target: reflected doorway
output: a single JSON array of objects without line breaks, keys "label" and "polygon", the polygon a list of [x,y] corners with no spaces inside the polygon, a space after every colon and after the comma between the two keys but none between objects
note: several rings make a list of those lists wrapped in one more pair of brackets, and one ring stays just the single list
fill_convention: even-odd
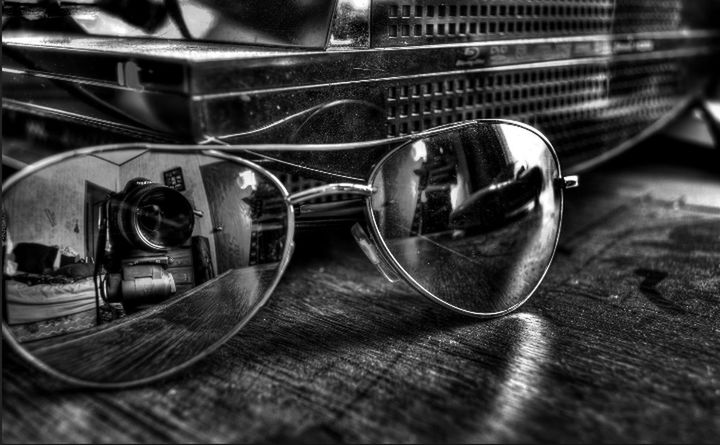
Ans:
[{"label": "reflected doorway", "polygon": [[86,257],[91,258],[94,264],[96,255],[97,242],[99,235],[99,225],[102,208],[102,204],[113,191],[100,186],[89,181],[85,182],[85,213],[84,217],[85,225],[85,247]]}]

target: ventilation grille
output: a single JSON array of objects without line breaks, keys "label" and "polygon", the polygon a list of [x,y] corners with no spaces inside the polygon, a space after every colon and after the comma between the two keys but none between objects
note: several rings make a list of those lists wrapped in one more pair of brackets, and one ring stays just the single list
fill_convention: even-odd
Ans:
[{"label": "ventilation grille", "polygon": [[515,0],[455,1],[418,0],[414,1],[373,1],[373,46],[380,47],[478,41],[518,38],[530,38],[558,36],[673,30],[678,28],[681,18],[681,0],[547,0],[543,1]]},{"label": "ventilation grille", "polygon": [[680,0],[616,0],[613,28],[615,33],[649,32],[668,31],[677,30],[681,21],[682,6],[683,2]]},{"label": "ventilation grille", "polygon": [[595,109],[607,104],[608,88],[608,69],[605,63],[583,65],[527,70],[506,71],[494,74],[468,74],[416,83],[394,85],[387,88],[388,136],[394,136],[414,133],[440,125],[470,119],[510,117],[530,121],[539,113],[560,112],[564,109],[583,110]]},{"label": "ventilation grille", "polygon": [[495,118],[519,120],[534,126],[544,132],[566,158],[574,153],[587,158],[618,145],[633,136],[672,109],[688,88],[681,62],[651,61],[647,62],[609,62],[540,69],[507,71],[495,74],[475,73],[418,81],[396,82],[386,87],[386,103],[388,136],[416,133],[435,126],[468,119]]},{"label": "ventilation grille", "polygon": [[610,67],[608,106],[596,108],[590,114],[578,115],[571,109],[556,113],[549,113],[535,119],[535,125],[543,131],[557,147],[564,162],[571,163],[578,160],[590,159],[624,143],[633,138],[673,110],[691,88],[688,75],[681,62],[652,61],[648,62],[615,62]]}]

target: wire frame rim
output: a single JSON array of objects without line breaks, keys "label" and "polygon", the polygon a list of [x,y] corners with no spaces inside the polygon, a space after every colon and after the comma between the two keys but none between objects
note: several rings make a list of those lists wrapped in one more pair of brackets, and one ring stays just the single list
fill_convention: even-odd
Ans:
[{"label": "wire frame rim", "polygon": [[36,357],[18,342],[5,320],[4,314],[5,310],[4,305],[0,310],[3,314],[1,326],[3,338],[16,353],[33,366],[65,383],[75,386],[97,389],[123,389],[142,385],[167,378],[195,364],[213,353],[241,330],[267,302],[284,274],[291,258],[294,247],[295,217],[294,208],[289,199],[289,193],[277,177],[262,167],[250,161],[215,150],[196,146],[179,147],[175,145],[149,144],[114,144],[102,146],[78,149],[52,156],[30,165],[9,178],[2,184],[2,195],[23,179],[37,172],[71,158],[115,151],[143,149],[149,151],[186,154],[193,153],[221,159],[239,164],[259,172],[276,186],[282,195],[286,210],[286,240],[279,266],[273,280],[255,307],[230,330],[211,345],[189,360],[149,377],[139,379],[116,382],[101,382],[74,377],[52,367]]},{"label": "wire frame rim", "polygon": [[[424,296],[432,301],[461,314],[479,318],[495,318],[512,312],[527,302],[535,293],[544,279],[553,261],[558,245],[562,223],[564,203],[564,190],[559,189],[558,215],[556,232],[551,253],[543,272],[531,291],[517,303],[505,310],[494,312],[480,312],[467,310],[449,303],[424,287],[408,272],[402,267],[390,250],[378,226],[372,207],[372,195],[366,199],[365,215],[370,224],[373,235],[383,254],[389,261],[391,266],[398,273],[414,288]],[[562,177],[561,165],[556,151],[545,135],[535,128],[526,124],[516,121],[504,119],[478,119],[438,127],[428,132],[422,133],[422,137],[413,138],[406,143],[395,148],[388,153],[376,164],[371,173],[367,184],[371,187],[375,178],[379,173],[383,165],[391,156],[411,143],[429,135],[435,135],[478,124],[507,124],[529,130],[543,141],[551,154],[556,167],[558,177]]]}]

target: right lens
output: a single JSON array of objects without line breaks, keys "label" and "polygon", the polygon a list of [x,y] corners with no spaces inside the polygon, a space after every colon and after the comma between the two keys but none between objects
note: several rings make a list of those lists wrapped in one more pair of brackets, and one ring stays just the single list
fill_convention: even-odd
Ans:
[{"label": "right lens", "polygon": [[[22,171],[3,187],[3,204],[6,220],[3,330],[11,344],[36,363],[71,381],[100,386],[120,386],[143,382],[171,373],[208,354],[240,329],[264,303],[277,282],[289,258],[293,222],[286,191],[276,179],[253,164],[224,155],[196,150],[174,151],[159,149],[93,151]],[[144,178],[132,187],[124,187],[131,178]],[[137,236],[127,236],[132,229]]]},{"label": "right lens", "polygon": [[559,231],[563,196],[554,181],[559,177],[559,165],[552,149],[538,133],[520,124],[496,121],[486,122],[479,121],[441,131],[401,147],[380,162],[371,180],[374,192],[371,202],[374,228],[387,249],[389,255],[412,285],[432,299],[463,313],[479,316],[495,316],[511,311],[527,300],[541,281],[553,257]]}]

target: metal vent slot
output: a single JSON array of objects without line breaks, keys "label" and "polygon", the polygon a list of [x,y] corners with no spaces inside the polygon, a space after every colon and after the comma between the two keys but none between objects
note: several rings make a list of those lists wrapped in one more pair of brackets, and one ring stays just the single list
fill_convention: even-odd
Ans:
[{"label": "metal vent slot", "polygon": [[548,0],[541,3],[524,0],[511,0],[465,1],[451,2],[435,0],[420,1],[377,1],[373,3],[373,46],[391,46],[490,40],[505,38],[532,37],[609,33],[611,29],[614,0]]},{"label": "metal vent slot", "polygon": [[679,28],[682,18],[683,1],[679,0],[548,0],[541,2],[531,2],[527,0],[496,0],[476,1],[470,0],[451,2],[438,0],[412,1],[382,0],[373,2],[373,47],[494,40],[512,38],[544,37],[570,35],[672,31]]},{"label": "metal vent slot", "polygon": [[682,16],[682,8],[683,2],[680,0],[616,0],[614,25],[612,30],[616,33],[652,32],[677,30],[681,22]]},{"label": "metal vent slot", "polygon": [[548,68],[540,70],[520,70],[489,74],[472,74],[432,79],[419,83],[395,84],[387,87],[387,102],[388,136],[402,135],[421,131],[438,125],[474,118],[512,117],[521,120],[531,121],[537,113],[567,108],[582,109],[592,106],[599,107],[605,104],[607,99],[607,65],[601,64]]},{"label": "metal vent slot", "polygon": [[576,154],[585,158],[616,146],[638,133],[673,109],[688,88],[682,61],[637,61],[604,63],[491,73],[470,74],[431,79],[420,82],[393,83],[386,86],[387,134],[393,136],[414,133],[439,125],[473,118],[504,118],[522,121],[542,129],[565,156]]}]

